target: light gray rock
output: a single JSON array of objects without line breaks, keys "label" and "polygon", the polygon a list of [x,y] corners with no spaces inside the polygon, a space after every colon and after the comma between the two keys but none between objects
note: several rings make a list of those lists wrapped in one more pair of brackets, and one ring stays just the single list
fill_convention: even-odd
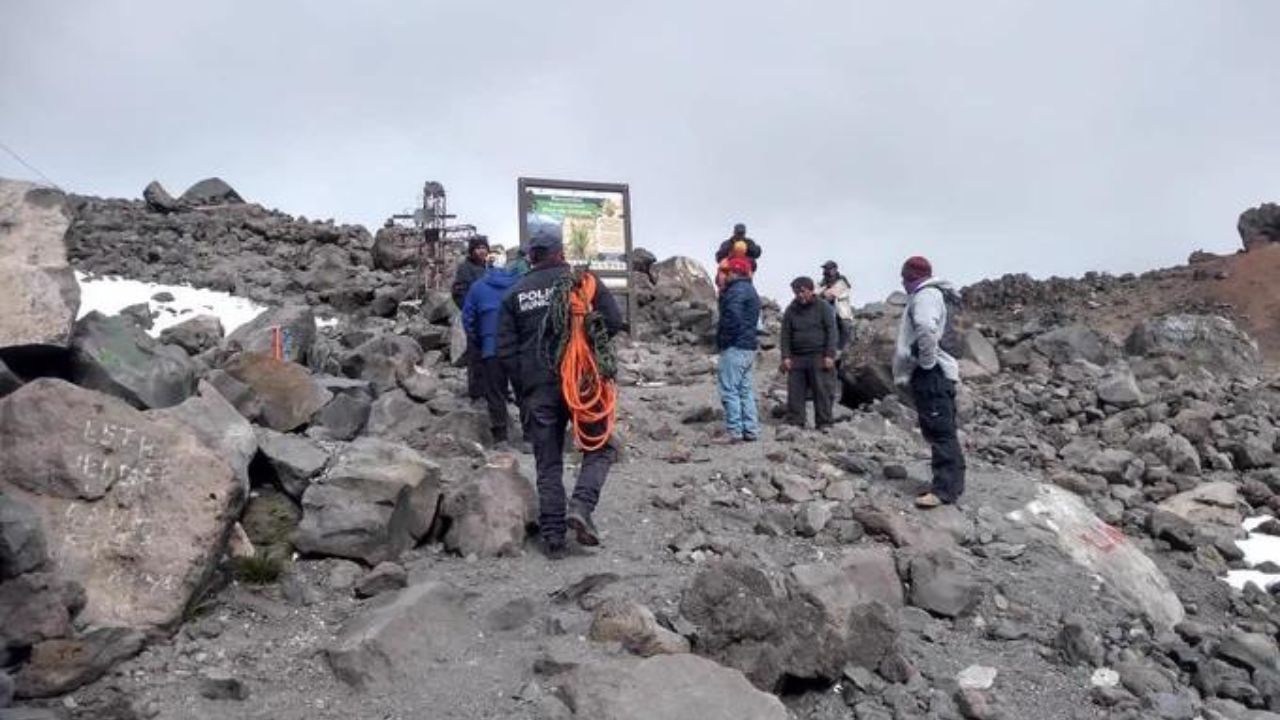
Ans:
[{"label": "light gray rock", "polygon": [[348,441],[358,436],[365,427],[372,409],[372,403],[366,396],[350,393],[339,393],[318,412],[311,420],[311,430],[316,432],[320,437],[331,440]]},{"label": "light gray rock", "polygon": [[284,335],[284,360],[305,365],[311,349],[315,342],[317,331],[315,319],[311,309],[305,306],[286,306],[265,311],[251,321],[238,328],[227,337],[225,344],[229,349],[245,351],[271,356],[274,345],[274,328],[279,327]]},{"label": "light gray rock", "polygon": [[395,593],[380,596],[372,607],[346,623],[325,653],[329,666],[339,680],[359,690],[378,691],[402,683],[412,683],[443,661],[461,661],[465,652],[477,642],[477,628],[466,613],[463,593],[443,583],[425,581]]},{"label": "light gray rock", "polygon": [[537,517],[537,499],[531,482],[521,474],[514,455],[498,455],[460,486],[446,490],[440,514],[450,522],[444,538],[445,547],[464,556],[491,557],[516,554],[520,551],[529,526]]},{"label": "light gray rock", "polygon": [[1132,372],[1126,365],[1111,368],[1098,384],[1096,390],[1099,400],[1104,403],[1121,408],[1136,407],[1145,403],[1145,398]]},{"label": "light gray rock", "polygon": [[981,587],[970,570],[959,561],[954,554],[946,550],[937,550],[915,557],[910,564],[911,587],[910,600],[912,605],[944,617],[958,617],[972,611],[981,599]]},{"label": "light gray rock", "polygon": [[177,406],[146,412],[146,416],[161,423],[176,422],[190,430],[206,447],[224,460],[232,469],[247,495],[250,485],[249,466],[258,448],[258,441],[253,427],[221,393],[210,383],[201,380],[198,386],[198,393]]},{"label": "light gray rock", "polygon": [[788,713],[777,697],[753,688],[740,672],[723,667],[710,660],[687,654],[675,655],[660,655],[639,661],[617,660],[578,666],[564,678],[563,691],[575,710],[575,717],[599,720],[786,720]]},{"label": "light gray rock", "polygon": [[382,562],[362,577],[355,585],[355,593],[357,597],[366,598],[372,597],[407,587],[408,581],[408,576],[405,568],[393,562]]},{"label": "light gray rock", "polygon": [[275,478],[283,490],[293,498],[301,498],[312,480],[322,472],[330,460],[330,454],[324,448],[312,441],[300,436],[281,433],[265,428],[256,428],[258,446],[266,462],[274,472]]},{"label": "light gray rock", "polygon": [[397,335],[381,335],[362,344],[351,351],[342,360],[342,370],[347,376],[368,381],[378,394],[397,388],[402,378],[411,377],[423,356],[423,352],[417,343],[409,338]]},{"label": "light gray rock", "polygon": [[439,467],[407,446],[369,438],[362,438],[341,450],[328,471],[307,489],[302,500],[304,514],[294,545],[302,552],[357,559],[371,565],[396,558],[401,552],[423,538],[432,524],[440,498],[441,480]]},{"label": "light gray rock", "polygon": [[70,215],[63,192],[20,181],[0,179],[0,304],[5,310],[0,316],[0,347],[35,345],[67,346],[81,301],[79,286],[68,263],[65,235],[70,223]]},{"label": "light gray rock", "polygon": [[197,315],[197,316],[165,329],[160,334],[160,342],[178,346],[191,355],[197,355],[218,346],[224,336],[224,330],[219,318],[211,315]]},{"label": "light gray rock", "polygon": [[1229,320],[1220,316],[1183,314],[1166,316],[1145,321],[1134,328],[1126,342],[1126,349],[1130,354],[1148,357],[1167,357],[1179,360],[1191,366],[1205,368],[1214,372],[1232,374],[1256,374],[1260,372],[1261,355],[1256,342]]},{"label": "light gray rock", "polygon": [[1082,359],[1096,365],[1104,365],[1118,354],[1111,342],[1095,330],[1086,326],[1077,324],[1057,328],[1036,337],[1033,342],[1035,349],[1057,364],[1066,364]]},{"label": "light gray rock", "polygon": [[0,468],[0,489],[38,511],[47,537],[53,539],[50,568],[84,585],[89,603],[78,619],[86,625],[167,628],[176,623],[220,556],[222,545],[244,502],[243,489],[230,467],[187,429],[175,423],[160,423],[118,399],[51,379],[39,379],[0,401],[0,437],[10,441]]}]

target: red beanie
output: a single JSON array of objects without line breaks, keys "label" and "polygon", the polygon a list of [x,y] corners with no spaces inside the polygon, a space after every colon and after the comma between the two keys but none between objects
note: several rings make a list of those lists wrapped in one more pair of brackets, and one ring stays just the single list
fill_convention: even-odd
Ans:
[{"label": "red beanie", "polygon": [[732,274],[744,276],[749,276],[753,273],[750,260],[744,257],[729,257],[726,263],[726,269]]},{"label": "red beanie", "polygon": [[904,281],[913,283],[925,280],[932,276],[932,268],[930,262],[925,258],[921,256],[911,256],[904,264],[902,268],[902,277]]}]

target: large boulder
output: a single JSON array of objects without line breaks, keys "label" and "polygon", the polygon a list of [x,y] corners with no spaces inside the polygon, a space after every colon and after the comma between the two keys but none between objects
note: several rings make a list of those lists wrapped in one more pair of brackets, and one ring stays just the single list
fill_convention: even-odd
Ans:
[{"label": "large boulder", "polygon": [[1161,502],[1158,506],[1161,510],[1174,514],[1206,532],[1225,533],[1233,533],[1239,529],[1244,519],[1239,507],[1241,502],[1236,484],[1228,481],[1217,481],[1203,484],[1190,490],[1175,495]]},{"label": "large boulder", "polygon": [[378,395],[398,387],[401,379],[410,377],[416,372],[415,368],[422,359],[423,353],[418,343],[407,337],[396,335],[380,335],[356,347],[343,358],[342,369],[347,376],[368,381]]},{"label": "large boulder", "polygon": [[4,310],[0,315],[0,347],[31,345],[68,345],[80,303],[80,290],[67,258],[67,247],[64,239],[70,220],[63,193],[24,182],[0,179],[0,305]]},{"label": "large boulder", "polygon": [[421,262],[421,250],[422,230],[389,225],[379,229],[375,235],[372,251],[372,258],[375,269],[393,271],[401,268],[415,266]]},{"label": "large boulder", "polygon": [[939,549],[913,557],[910,563],[911,590],[910,601],[912,605],[939,616],[950,618],[962,616],[973,610],[981,600],[981,588],[973,574],[953,551],[946,549]]},{"label": "large boulder", "polygon": [[243,199],[228,183],[217,177],[211,177],[197,182],[185,191],[180,198],[181,203],[197,206],[207,206],[245,203]]},{"label": "large boulder", "polygon": [[596,720],[786,720],[790,715],[777,697],[753,688],[741,673],[700,657],[684,654],[680,655],[660,655],[642,660],[625,659],[579,665],[562,679],[562,691],[574,709],[574,717]]},{"label": "large boulder", "polygon": [[707,305],[715,306],[717,301],[717,292],[711,277],[704,266],[696,260],[682,256],[675,256],[652,265],[649,273],[653,280],[658,298],[669,303],[679,301],[699,301]]},{"label": "large boulder", "polygon": [[886,547],[877,546],[850,550],[837,562],[798,565],[791,568],[791,576],[795,587],[806,596],[823,607],[831,621],[841,628],[845,626],[852,610],[863,603],[878,602],[892,609],[904,607],[904,595],[892,552]]},{"label": "large boulder", "polygon": [[365,395],[348,393],[339,393],[311,419],[311,427],[309,431],[324,439],[346,441],[354,439],[364,428],[370,416],[372,403]]},{"label": "large boulder", "polygon": [[1275,242],[1280,242],[1280,206],[1275,203],[1264,203],[1259,206],[1247,209],[1241,213],[1238,219],[1237,227],[1244,249],[1248,251]]},{"label": "large boulder", "polygon": [[177,200],[157,181],[153,180],[144,188],[143,198],[149,209],[165,213],[178,211],[183,209],[183,205]]},{"label": "large boulder", "polygon": [[218,346],[224,336],[224,330],[219,318],[212,315],[199,315],[165,329],[160,334],[161,342],[180,347],[189,354],[196,355]]},{"label": "large boulder", "polygon": [[341,450],[327,472],[308,487],[302,498],[304,516],[293,544],[302,552],[351,558],[373,565],[396,558],[400,553],[425,537],[433,522],[440,499],[441,474],[438,466],[406,446],[370,438],[362,438]]},{"label": "large boulder", "polygon": [[309,307],[293,305],[270,309],[260,314],[251,321],[234,330],[226,339],[226,345],[233,350],[241,350],[270,355],[273,351],[275,328],[281,328],[283,344],[283,359],[302,364],[306,363],[311,349],[315,342],[317,331],[315,317]]},{"label": "large boulder", "polygon": [[251,388],[261,404],[261,420],[267,426],[280,432],[290,432],[305,424],[332,399],[332,394],[317,383],[306,368],[293,362],[279,361],[268,355],[245,351],[232,358],[224,368],[227,374]]},{"label": "large boulder", "polygon": [[836,681],[848,663],[874,669],[896,645],[897,627],[890,609],[876,601],[855,605],[846,616],[840,603],[819,602],[812,597],[812,588],[797,587],[792,583],[776,582],[760,569],[738,562],[722,562],[699,573],[682,597],[681,613],[696,626],[694,651],[742,671],[757,688],[776,692],[787,680],[812,681]]},{"label": "large boulder", "polygon": [[45,529],[52,570],[85,586],[88,601],[79,621],[87,625],[165,628],[175,625],[221,554],[228,534],[244,503],[242,487],[229,466],[191,432],[173,422],[158,422],[115,398],[52,379],[36,379],[0,402],[0,489],[37,510]]},{"label": "large boulder", "polygon": [[250,484],[249,466],[259,448],[253,427],[235,407],[210,383],[202,381],[199,385],[198,393],[179,405],[146,413],[148,417],[161,422],[176,422],[190,430],[209,449],[224,460],[233,470],[247,492]]},{"label": "large boulder", "polygon": [[138,326],[122,317],[109,317],[93,311],[77,322],[72,343],[72,377],[77,384],[119,397],[140,409],[169,407],[179,404],[191,395],[196,385],[196,365],[183,350],[162,344],[149,336]]},{"label": "large boulder", "polygon": [[856,407],[893,394],[897,391],[892,374],[892,360],[895,350],[899,321],[904,308],[905,296],[898,302],[883,303],[883,309],[871,313],[864,309],[859,311],[855,319],[855,329],[852,340],[840,355],[839,376],[842,383],[841,403]]},{"label": "large boulder", "polygon": [[277,432],[266,428],[256,428],[257,440],[263,462],[270,468],[277,484],[292,498],[301,498],[313,479],[323,471],[330,459],[330,453],[316,443],[304,437]]},{"label": "large boulder", "polygon": [[1126,341],[1126,350],[1132,355],[1147,357],[1164,357],[1176,359],[1194,367],[1202,367],[1214,372],[1230,374],[1260,373],[1261,356],[1256,342],[1229,320],[1220,316],[1183,314],[1165,316],[1145,321],[1135,327]]},{"label": "large boulder", "polygon": [[1084,360],[1097,365],[1105,365],[1119,353],[1112,342],[1096,330],[1085,325],[1073,324],[1051,330],[1036,337],[1033,342],[1035,349],[1054,363],[1064,365],[1079,360]]},{"label": "large boulder", "polygon": [[[367,415],[365,430],[367,435],[389,439],[407,441],[418,437],[438,422],[427,405],[412,400],[403,390],[395,389],[380,396],[372,405]],[[448,425],[441,422],[441,430],[448,429]]]},{"label": "large boulder", "polygon": [[1184,619],[1185,612],[1178,596],[1174,593],[1168,580],[1150,558],[1146,555],[1120,531],[1100,520],[1077,495],[1054,485],[1042,484],[1037,489],[1037,497],[1010,515],[1011,519],[1046,536],[1072,561],[1101,578],[1131,609],[1144,615],[1158,629],[1168,631]]},{"label": "large boulder", "polygon": [[439,582],[426,582],[410,586],[398,592],[380,595],[369,608],[346,623],[336,638],[325,650],[326,661],[338,679],[359,690],[376,691],[417,681],[425,674],[436,670],[439,662],[463,662],[466,651],[477,642],[478,629],[466,613],[464,593]]},{"label": "large boulder", "polygon": [[537,504],[533,485],[521,474],[514,455],[498,455],[463,484],[447,491],[441,506],[441,517],[447,520],[447,530],[443,539],[447,548],[464,556],[491,557],[518,553],[523,544],[527,528],[536,518]]}]

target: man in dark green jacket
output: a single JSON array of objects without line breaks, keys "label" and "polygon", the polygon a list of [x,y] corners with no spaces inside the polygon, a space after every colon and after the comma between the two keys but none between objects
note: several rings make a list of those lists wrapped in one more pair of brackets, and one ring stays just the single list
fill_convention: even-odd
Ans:
[{"label": "man in dark green jacket", "polygon": [[815,427],[823,429],[832,423],[834,377],[838,335],[838,328],[834,310],[827,302],[818,302],[812,278],[801,276],[792,281],[791,285],[795,298],[784,312],[780,339],[782,358],[781,371],[788,374],[788,395],[787,406],[788,422],[799,427],[805,427],[807,416],[806,400],[811,392],[814,402]]}]

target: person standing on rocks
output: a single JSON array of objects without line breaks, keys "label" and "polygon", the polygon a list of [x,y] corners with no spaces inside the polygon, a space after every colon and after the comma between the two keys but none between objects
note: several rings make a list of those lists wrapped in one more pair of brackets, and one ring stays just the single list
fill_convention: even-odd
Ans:
[{"label": "person standing on rocks", "polygon": [[[487,239],[482,236],[474,236],[468,243],[467,255],[457,268],[451,288],[451,296],[455,305],[459,310],[463,308],[467,294],[474,283],[484,276],[488,268],[489,246]],[[468,397],[473,401],[484,397],[482,358],[479,349],[471,343],[469,337],[465,353],[467,364],[467,387]]]},{"label": "person standing on rocks", "polygon": [[762,255],[762,250],[758,244],[746,235],[746,225],[738,222],[733,229],[733,235],[721,243],[715,255],[717,264],[729,258],[733,253],[735,244],[740,242],[745,244],[745,255],[750,261],[752,274],[756,271],[758,258]]},{"label": "person standing on rocks", "polygon": [[717,344],[720,352],[718,372],[719,391],[725,412],[729,440],[751,442],[758,440],[759,430],[758,413],[753,381],[753,371],[758,344],[757,335],[761,305],[758,294],[751,281],[751,266],[748,258],[731,258],[728,262],[726,284],[719,298],[719,318],[717,332]]},{"label": "person standing on rocks", "polygon": [[813,280],[804,276],[793,279],[791,286],[795,297],[784,312],[780,339],[782,359],[780,370],[787,373],[787,408],[788,422],[799,427],[805,427],[807,416],[807,398],[811,395],[814,402],[815,426],[820,430],[831,425],[832,419],[835,358],[838,335],[836,315],[827,303],[818,301]]},{"label": "person standing on rocks", "polygon": [[497,340],[500,308],[508,290],[518,281],[522,274],[518,268],[507,269],[502,266],[501,257],[497,256],[491,262],[492,266],[480,280],[473,283],[464,300],[462,316],[469,343],[478,348],[481,358],[481,378],[490,419],[491,430],[495,444],[508,442],[509,417],[507,409],[508,379],[497,356]]},{"label": "person standing on rocks", "polygon": [[821,285],[821,295],[824,300],[833,306],[836,313],[838,324],[838,350],[843,350],[851,339],[853,323],[853,313],[851,301],[851,285],[848,279],[840,273],[837,263],[833,260],[828,260],[822,266],[823,275]]},{"label": "person standing on rocks", "polygon": [[916,506],[926,509],[955,503],[963,493],[965,478],[965,461],[957,433],[955,396],[960,376],[958,361],[947,349],[954,334],[954,320],[948,308],[948,295],[956,292],[949,283],[933,279],[931,264],[923,257],[913,256],[904,263],[901,274],[908,301],[900,323],[893,364],[894,383],[911,388],[922,434],[932,448],[932,489],[916,498]]},{"label": "person standing on rocks", "polygon": [[[529,259],[533,268],[509,290],[500,310],[497,353],[508,375],[514,379],[535,458],[539,504],[539,529],[543,550],[550,560],[567,556],[566,532],[572,527],[579,545],[599,545],[599,536],[591,517],[616,454],[612,442],[584,452],[567,514],[563,476],[566,429],[572,414],[563,392],[559,367],[555,358],[563,339],[551,317],[553,300],[559,287],[573,272],[565,260],[559,226],[547,226],[534,233],[529,243]],[[603,283],[595,283],[594,311],[602,318],[604,332],[610,339],[620,331],[624,322],[615,299]]]}]

